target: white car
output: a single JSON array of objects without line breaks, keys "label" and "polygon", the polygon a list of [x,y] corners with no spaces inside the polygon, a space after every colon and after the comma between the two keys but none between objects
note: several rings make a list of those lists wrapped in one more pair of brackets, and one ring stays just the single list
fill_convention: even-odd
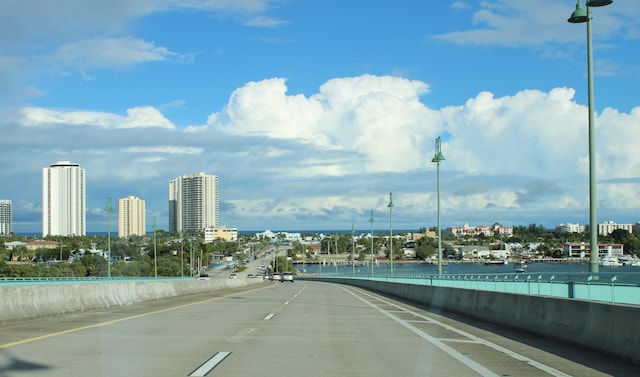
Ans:
[{"label": "white car", "polygon": [[232,273],[229,275],[229,279],[237,279],[237,275],[236,273]]},{"label": "white car", "polygon": [[293,275],[291,272],[284,272],[281,276],[280,281],[282,282],[286,281],[290,281],[292,283],[294,282]]}]

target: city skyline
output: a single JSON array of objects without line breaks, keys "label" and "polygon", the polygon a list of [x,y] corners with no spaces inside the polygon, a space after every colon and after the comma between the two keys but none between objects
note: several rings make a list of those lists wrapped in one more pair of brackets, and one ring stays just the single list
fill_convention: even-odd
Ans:
[{"label": "city skyline", "polygon": [[[219,224],[240,229],[310,230],[368,228],[372,209],[375,231],[389,228],[388,194],[393,191],[393,229],[415,229],[436,226],[436,164],[432,163],[435,138],[441,138],[441,221],[443,228],[464,224],[544,225],[547,229],[564,222],[589,224],[586,25],[566,22],[576,7],[576,0],[509,1],[505,0],[471,0],[397,3],[390,0],[371,2],[238,0],[233,2],[160,0],[130,1],[27,0],[19,2],[0,2],[0,96],[0,149],[0,198],[12,200],[14,232],[35,234],[42,226],[41,168],[54,161],[75,161],[87,170],[86,224],[88,232],[106,232],[108,219],[104,204],[107,199],[135,196],[146,200],[147,231],[155,218],[159,229],[169,229],[166,182],[185,173],[202,171],[216,174],[220,180]],[[636,223],[640,218],[640,153],[635,145],[640,136],[640,53],[638,49],[640,8],[632,0],[615,0],[611,5],[592,9],[595,85],[595,149],[598,222]]]}]

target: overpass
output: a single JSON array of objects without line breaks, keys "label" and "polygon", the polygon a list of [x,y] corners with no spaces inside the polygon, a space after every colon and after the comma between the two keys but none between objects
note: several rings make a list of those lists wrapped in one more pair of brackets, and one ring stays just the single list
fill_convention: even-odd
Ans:
[{"label": "overpass", "polygon": [[[297,280],[295,284],[264,282],[257,279],[214,279],[205,281],[189,279],[118,281],[5,283],[0,285],[3,299],[0,305],[0,375],[66,375],[198,375],[225,376],[225,367],[235,375],[254,375],[284,367],[295,369],[290,373],[279,371],[278,375],[350,375],[426,375],[444,376],[457,375],[638,375],[638,320],[639,308],[635,306],[547,296],[538,296],[396,282],[342,277],[323,277],[310,280]],[[181,367],[185,372],[194,355],[203,365],[194,365],[191,373],[167,374],[169,369]],[[199,352],[213,343],[218,351],[203,359]],[[220,362],[209,375],[197,369]],[[87,373],[85,359],[102,369]],[[113,356],[127,360],[127,365],[111,365]],[[130,343],[140,354],[135,357],[124,351]],[[171,367],[165,364],[170,355],[178,355]],[[479,318],[486,322],[465,323],[469,317]],[[295,355],[296,360],[281,360],[286,354]],[[533,341],[531,331],[545,335]],[[148,365],[152,362],[160,365],[157,370]],[[525,329],[518,333],[508,332],[515,328]],[[49,356],[31,359],[42,352]],[[557,357],[574,351],[575,356]],[[246,359],[257,359],[262,366]],[[9,364],[3,367],[3,356]],[[289,329],[299,336],[290,336]],[[616,356],[612,360],[603,354]]]}]

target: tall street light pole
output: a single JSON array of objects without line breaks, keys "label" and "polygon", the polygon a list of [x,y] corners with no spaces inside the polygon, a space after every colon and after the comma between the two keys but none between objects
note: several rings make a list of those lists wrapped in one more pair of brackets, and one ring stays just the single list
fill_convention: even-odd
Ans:
[{"label": "tall street light pole", "polygon": [[156,279],[157,277],[157,250],[156,231],[157,226],[156,223],[156,218],[154,217],[153,227],[154,243],[154,275]]},{"label": "tall street light pole", "polygon": [[392,210],[394,206],[392,199],[392,194],[390,191],[389,196],[389,203],[387,207],[389,208],[389,213],[390,227],[389,225],[390,233],[389,241],[390,247],[390,275],[393,276],[393,245],[392,224]]},{"label": "tall street light pole", "polygon": [[442,275],[442,255],[441,232],[440,209],[440,162],[445,160],[445,158],[441,151],[441,138],[437,137],[435,143],[435,154],[432,160],[437,166],[437,226],[438,248],[437,260],[438,264],[438,275]]},{"label": "tall street light pole", "polygon": [[375,275],[374,274],[374,259],[375,261],[374,252],[374,235],[373,231],[374,217],[374,213],[372,209],[370,212],[370,218],[369,222],[371,223],[371,276]]},{"label": "tall street light pole", "polygon": [[598,235],[597,212],[596,189],[596,168],[595,145],[595,130],[593,69],[592,33],[591,28],[591,22],[592,18],[590,8],[604,6],[611,4],[613,0],[588,0],[586,3],[586,11],[582,6],[581,0],[577,0],[576,9],[567,21],[571,23],[587,23],[587,47],[588,81],[588,134],[589,156],[589,189],[590,229],[590,252],[589,271],[595,273],[599,272],[599,258]]},{"label": "tall street light pole", "polygon": [[354,223],[352,223],[352,235],[351,239],[352,247],[352,254],[351,252],[352,258],[352,275],[355,275],[355,245],[354,241],[355,235],[354,227]]},{"label": "tall street light pole", "polygon": [[190,259],[189,263],[190,271],[190,277],[193,277],[193,237],[191,237],[190,240]]},{"label": "tall street light pole", "polygon": [[108,197],[107,200],[105,210],[107,212],[108,222],[108,278],[111,278],[111,252],[110,231],[110,215],[113,210],[111,203],[111,197]]}]

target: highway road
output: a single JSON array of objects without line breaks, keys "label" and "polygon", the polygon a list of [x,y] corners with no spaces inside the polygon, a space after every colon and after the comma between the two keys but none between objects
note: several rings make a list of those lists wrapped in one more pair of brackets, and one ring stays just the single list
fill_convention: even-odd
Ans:
[{"label": "highway road", "polygon": [[104,310],[2,324],[0,328],[0,377],[29,376],[173,376],[302,376],[306,377],[355,376],[639,376],[640,367],[536,336],[433,311],[352,287],[335,284],[309,281],[290,283],[267,282],[245,288],[187,296]]}]

